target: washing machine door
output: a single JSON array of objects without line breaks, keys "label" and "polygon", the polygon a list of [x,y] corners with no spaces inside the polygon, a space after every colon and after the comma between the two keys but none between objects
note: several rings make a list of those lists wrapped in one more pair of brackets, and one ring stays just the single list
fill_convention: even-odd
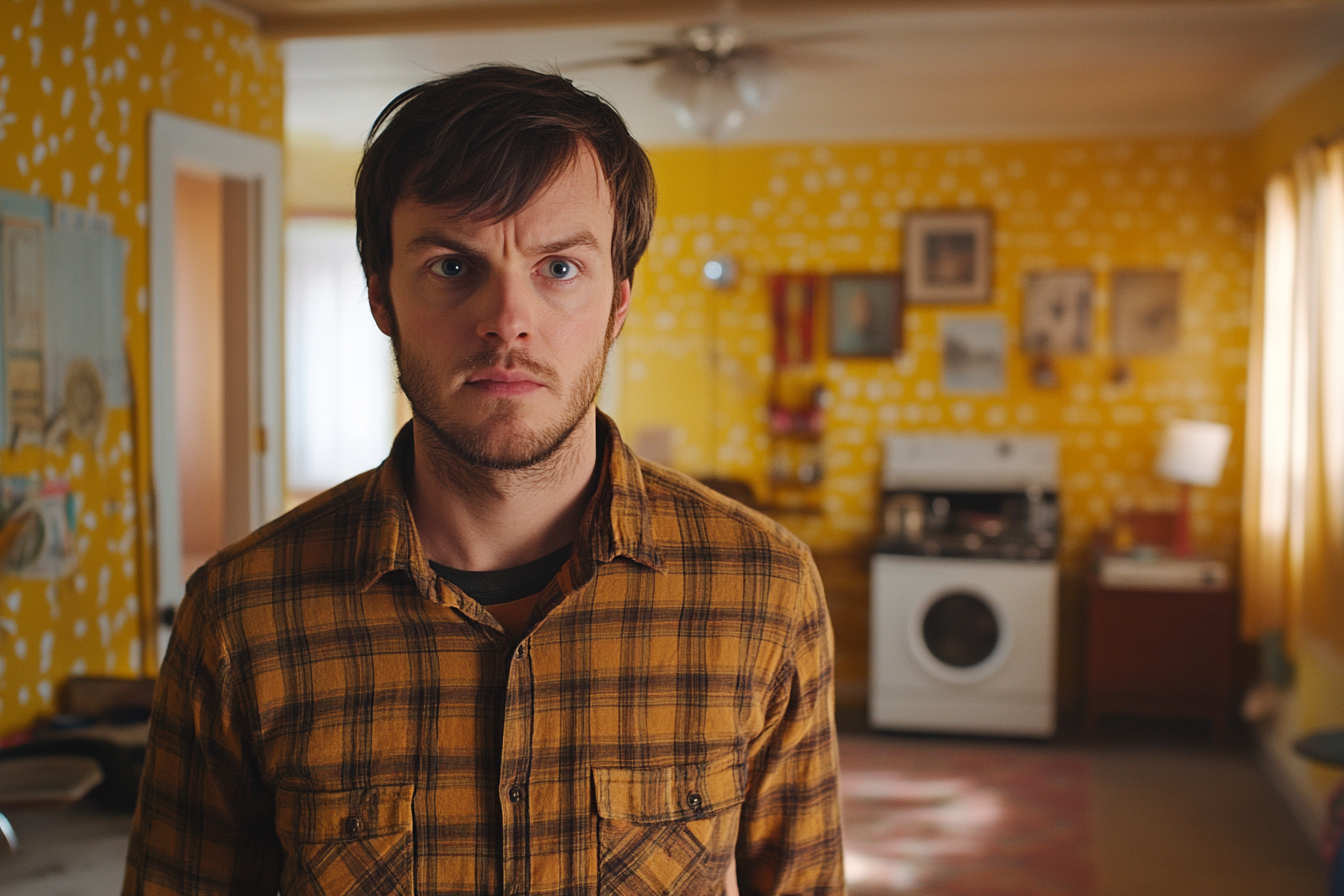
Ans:
[{"label": "washing machine door", "polygon": [[912,606],[912,617],[907,628],[914,657],[927,673],[945,682],[956,684],[969,684],[989,678],[1001,667],[1009,652],[1011,634],[1008,616],[988,593],[972,587],[955,586],[937,590]]}]

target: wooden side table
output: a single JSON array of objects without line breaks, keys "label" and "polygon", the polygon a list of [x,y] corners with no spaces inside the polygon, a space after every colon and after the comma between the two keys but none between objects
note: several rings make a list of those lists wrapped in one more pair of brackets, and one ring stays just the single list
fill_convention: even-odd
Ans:
[{"label": "wooden side table", "polygon": [[1117,715],[1192,717],[1209,721],[1216,742],[1224,739],[1234,694],[1237,599],[1231,587],[1118,587],[1102,584],[1094,563],[1088,586],[1086,638],[1086,733],[1093,737],[1098,716]]}]

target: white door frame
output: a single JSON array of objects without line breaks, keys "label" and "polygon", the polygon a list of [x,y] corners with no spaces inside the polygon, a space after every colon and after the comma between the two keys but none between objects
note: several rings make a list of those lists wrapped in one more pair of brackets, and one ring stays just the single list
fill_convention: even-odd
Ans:
[{"label": "white door frame", "polygon": [[174,327],[174,260],[175,176],[181,168],[255,183],[258,197],[256,263],[258,267],[258,301],[256,327],[259,343],[251,352],[255,366],[258,424],[263,430],[253,442],[260,453],[256,467],[261,487],[253,489],[250,512],[253,528],[281,513],[283,502],[281,459],[282,407],[282,364],[281,255],[282,233],[282,149],[278,142],[158,110],[151,113],[149,182],[151,452],[155,517],[153,541],[156,549],[157,608],[175,607],[183,596],[182,539],[178,450],[175,424]]}]

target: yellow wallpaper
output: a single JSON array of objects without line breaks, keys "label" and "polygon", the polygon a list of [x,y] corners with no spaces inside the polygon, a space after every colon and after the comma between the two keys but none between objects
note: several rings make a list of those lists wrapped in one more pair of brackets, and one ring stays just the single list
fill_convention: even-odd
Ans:
[{"label": "yellow wallpaper", "polygon": [[[1202,548],[1231,560],[1237,546],[1252,249],[1252,214],[1242,177],[1250,150],[1247,139],[1218,139],[742,147],[653,151],[661,203],[651,249],[637,276],[635,297],[613,374],[623,379],[614,412],[628,438],[659,427],[671,428],[675,465],[692,473],[746,478],[764,492],[770,445],[765,416],[772,361],[766,274],[778,271],[881,271],[899,268],[901,216],[908,210],[949,206],[989,206],[996,219],[993,301],[987,305],[911,306],[906,313],[906,348],[899,360],[821,360],[816,369],[830,396],[823,447],[822,515],[780,517],[816,549],[862,544],[874,535],[881,434],[898,431],[1053,434],[1060,438],[1066,574],[1076,574],[1084,542],[1120,506],[1156,510],[1174,505],[1177,490],[1151,472],[1163,423],[1174,416],[1226,421],[1236,432],[1224,477],[1217,488],[1194,490],[1193,533]],[[1065,267],[1088,267],[1096,276],[1092,353],[1055,359],[1060,386],[1040,389],[1030,383],[1028,359],[1018,349],[1023,273]],[[1168,355],[1133,359],[1128,382],[1112,383],[1108,299],[1110,271],[1131,266],[1179,269],[1183,277],[1179,349]],[[1007,336],[1007,389],[999,395],[948,395],[942,389],[939,338],[941,316],[986,313],[1002,315]],[[737,256],[745,275],[732,292],[712,292],[698,280],[701,263],[720,251]]]},{"label": "yellow wallpaper", "polygon": [[112,411],[96,444],[73,437],[65,448],[0,450],[0,473],[68,479],[78,502],[77,573],[53,583],[5,578],[0,587],[0,737],[53,710],[61,682],[71,674],[138,675],[142,666],[139,617],[148,611],[152,550],[143,524],[149,507],[148,333],[147,152],[148,114],[158,108],[276,139],[281,135],[281,63],[277,47],[259,39],[250,24],[198,0],[4,0],[4,29],[0,36],[0,186],[111,214],[115,233],[130,242],[126,268],[126,339],[135,412]]}]

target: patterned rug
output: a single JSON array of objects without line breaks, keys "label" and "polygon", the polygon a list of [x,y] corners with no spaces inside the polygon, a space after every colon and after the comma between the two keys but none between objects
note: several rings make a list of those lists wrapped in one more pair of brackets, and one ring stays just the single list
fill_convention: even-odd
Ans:
[{"label": "patterned rug", "polygon": [[851,896],[914,894],[921,896],[1092,896],[1096,891],[1096,875],[1090,840],[1088,767],[1085,759],[1036,746],[862,734],[841,736],[841,778],[846,848],[846,874]]}]

